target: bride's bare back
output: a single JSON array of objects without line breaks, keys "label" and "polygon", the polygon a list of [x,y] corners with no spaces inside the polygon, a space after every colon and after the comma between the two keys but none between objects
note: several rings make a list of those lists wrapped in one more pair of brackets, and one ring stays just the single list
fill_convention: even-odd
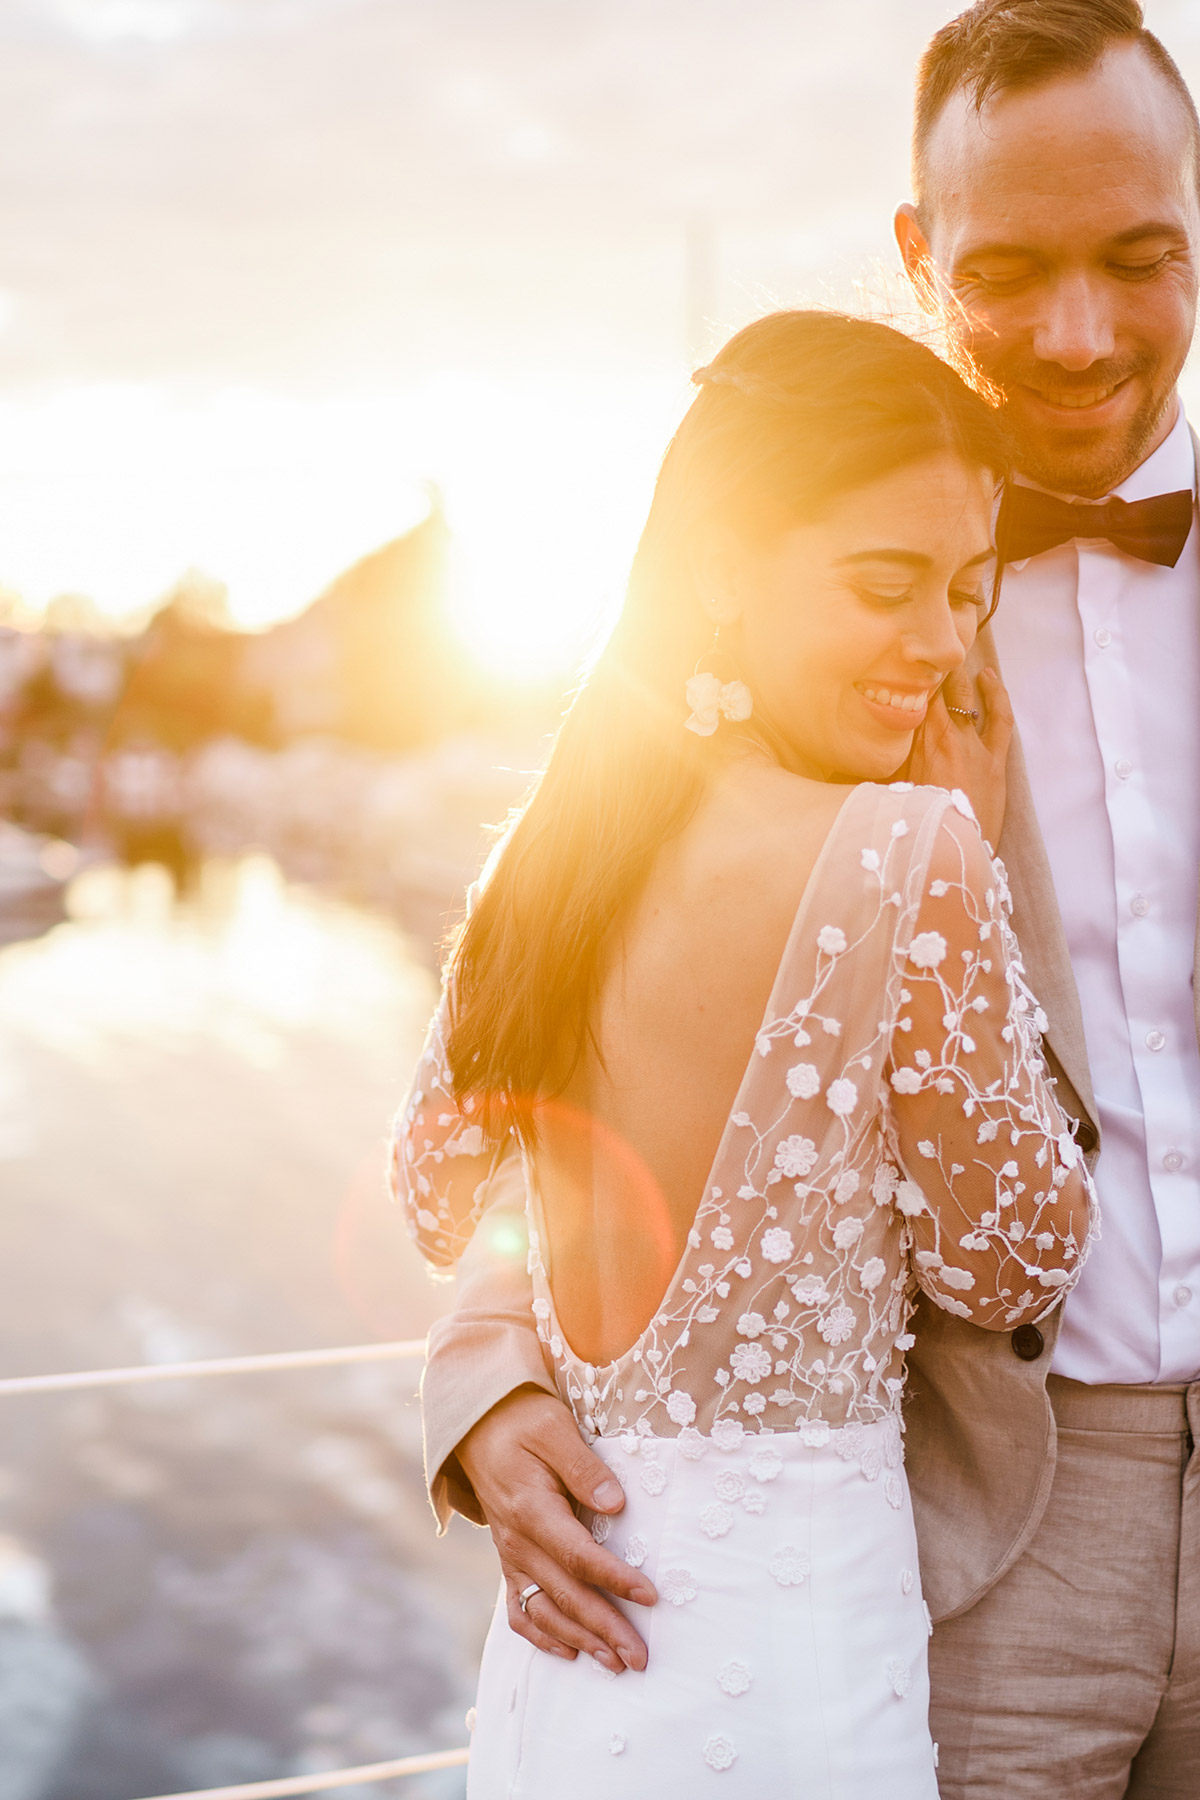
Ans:
[{"label": "bride's bare back", "polygon": [[[907,785],[830,788],[824,818],[803,787],[732,780],[658,868],[618,950],[597,1011],[598,1053],[569,1095],[542,1103],[529,1216],[533,1312],[561,1392],[588,1433],[773,1431],[886,1420],[897,1412],[915,1286],[938,1305],[987,1329],[1007,1330],[1053,1305],[1078,1273],[1089,1229],[1087,1181],[1039,1054],[1040,1011],[1023,983],[1002,868],[991,861],[963,796]],[[484,1132],[451,1100],[440,1023],[435,1023],[397,1139],[396,1181],[418,1240],[432,1261],[454,1261],[486,1206],[491,1159]]]},{"label": "bride's bare back", "polygon": [[538,1165],[556,1306],[566,1338],[590,1362],[608,1362],[632,1345],[652,1317],[680,1258],[759,1028],[800,898],[849,789],[803,779],[751,755],[732,765],[682,833],[659,853],[644,892],[614,947],[593,1024],[594,1043],[558,1107],[548,1108]]}]

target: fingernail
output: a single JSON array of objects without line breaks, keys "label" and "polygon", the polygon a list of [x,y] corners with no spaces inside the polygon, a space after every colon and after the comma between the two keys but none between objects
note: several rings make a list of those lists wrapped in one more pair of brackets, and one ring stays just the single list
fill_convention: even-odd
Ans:
[{"label": "fingernail", "polygon": [[631,1591],[631,1598],[635,1604],[651,1606],[656,1602],[657,1596],[654,1590],[640,1585]]},{"label": "fingernail", "polygon": [[622,1661],[610,1651],[596,1652],[595,1659],[600,1665],[613,1674],[618,1674],[624,1665]]},{"label": "fingernail", "polygon": [[631,1651],[622,1646],[620,1650],[620,1656],[626,1667],[639,1673],[643,1665],[641,1659]]},{"label": "fingernail", "polygon": [[564,1660],[574,1660],[576,1652],[569,1648],[557,1645],[552,1645],[551,1650],[552,1654]]},{"label": "fingernail", "polygon": [[623,1491],[620,1485],[615,1479],[602,1481],[594,1490],[593,1504],[596,1509],[606,1511],[618,1507],[623,1497]]}]

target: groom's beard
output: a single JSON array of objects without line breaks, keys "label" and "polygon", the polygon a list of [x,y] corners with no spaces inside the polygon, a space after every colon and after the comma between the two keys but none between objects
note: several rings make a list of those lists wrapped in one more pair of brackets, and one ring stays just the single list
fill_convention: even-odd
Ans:
[{"label": "groom's beard", "polygon": [[[1077,373],[1015,354],[983,364],[986,373],[1005,395],[1001,413],[1016,471],[1037,484],[1060,493],[1098,499],[1116,488],[1147,458],[1172,398],[1179,369],[1168,369],[1150,359],[1109,360]],[[1123,387],[1115,397],[1118,414],[1089,427],[1085,416],[1060,423],[1049,417],[1037,401],[1040,394],[1084,394],[1100,389]]]}]

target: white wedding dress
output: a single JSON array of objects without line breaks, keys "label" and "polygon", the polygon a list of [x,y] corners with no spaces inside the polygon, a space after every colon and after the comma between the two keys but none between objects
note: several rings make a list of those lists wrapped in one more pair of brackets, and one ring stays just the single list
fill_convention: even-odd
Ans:
[{"label": "white wedding dress", "polygon": [[[648,1645],[648,1670],[612,1677],[586,1656],[569,1663],[535,1651],[509,1629],[502,1593],[483,1655],[468,1781],[470,1800],[692,1800],[710,1790],[731,1800],[936,1800],[935,1749],[929,1737],[925,1610],[903,1460],[900,1409],[913,1287],[963,1318],[1006,1326],[1049,1310],[1075,1278],[1086,1248],[1070,1231],[1059,1189],[1080,1160],[1040,1058],[1040,1011],[1023,983],[1002,867],[990,860],[963,796],[901,784],[851,789],[802,899],[746,1073],[679,1264],[650,1326],[619,1361],[595,1368],[574,1355],[557,1322],[535,1176],[529,1168],[532,1310],[559,1392],[627,1495],[621,1514],[590,1521],[594,1537],[654,1581],[658,1605],[629,1611]],[[481,1185],[492,1160],[479,1127],[451,1099],[438,1016],[396,1134],[393,1177],[418,1242],[431,1262],[452,1265],[473,1230],[486,1194],[461,1176],[476,1158]]]}]

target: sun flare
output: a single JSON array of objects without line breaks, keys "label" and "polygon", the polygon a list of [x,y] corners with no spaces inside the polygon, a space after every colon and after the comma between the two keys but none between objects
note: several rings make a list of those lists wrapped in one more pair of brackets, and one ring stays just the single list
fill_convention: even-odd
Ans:
[{"label": "sun flare", "polygon": [[260,628],[302,610],[344,567],[420,522],[436,489],[446,509],[452,547],[447,610],[464,652],[488,671],[519,682],[570,673],[613,619],[677,396],[667,391],[580,391],[567,385],[455,374],[388,397],[293,398],[254,390],[231,390],[198,402],[141,384],[81,387],[0,405],[0,500],[7,523],[0,563],[0,587],[37,609],[64,592],[87,596],[110,618],[142,616],[190,568],[226,585],[230,615],[243,628]]}]

